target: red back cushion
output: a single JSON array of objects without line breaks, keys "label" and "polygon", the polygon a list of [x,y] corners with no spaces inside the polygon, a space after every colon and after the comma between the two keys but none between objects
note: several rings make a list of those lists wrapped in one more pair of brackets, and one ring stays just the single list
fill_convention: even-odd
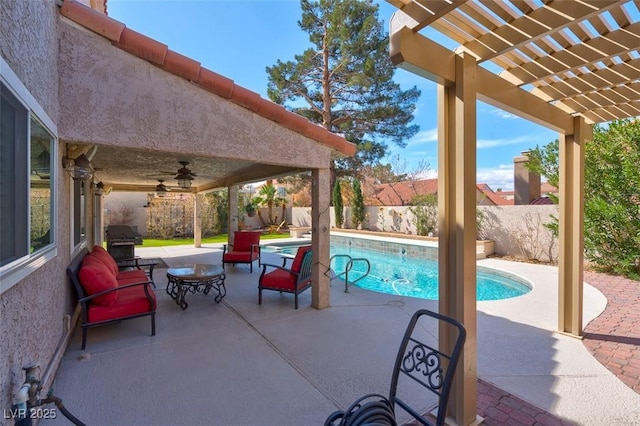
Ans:
[{"label": "red back cushion", "polygon": [[[118,287],[117,280],[104,264],[93,256],[85,256],[81,267],[78,274],[79,280],[84,290],[87,295],[92,295],[96,293]],[[112,306],[117,302],[118,292],[113,292],[96,298],[91,302],[106,306]]]},{"label": "red back cushion", "polygon": [[260,241],[261,231],[235,231],[234,234],[234,240],[233,251],[251,251],[251,245],[258,245]]},{"label": "red back cushion", "polygon": [[304,257],[307,252],[311,250],[311,246],[307,246],[303,246],[299,247],[295,257],[292,264],[291,270],[294,272],[299,272],[302,265],[302,262]]},{"label": "red back cushion", "polygon": [[116,262],[113,258],[102,246],[97,245],[92,248],[90,255],[104,263],[107,267],[113,274],[115,278],[118,275],[119,269]]}]

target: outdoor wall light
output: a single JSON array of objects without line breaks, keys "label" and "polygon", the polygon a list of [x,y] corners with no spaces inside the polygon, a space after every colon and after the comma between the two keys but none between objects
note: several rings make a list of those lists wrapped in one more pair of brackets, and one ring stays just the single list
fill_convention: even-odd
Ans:
[{"label": "outdoor wall light", "polygon": [[65,170],[69,175],[69,176],[75,180],[85,180],[89,179],[93,176],[94,170],[89,160],[84,153],[82,154],[75,159],[72,159],[67,157],[63,157],[62,164]]},{"label": "outdoor wall light", "polygon": [[104,188],[104,184],[100,181],[95,186],[94,191],[94,195],[98,196],[102,196],[105,192]]}]

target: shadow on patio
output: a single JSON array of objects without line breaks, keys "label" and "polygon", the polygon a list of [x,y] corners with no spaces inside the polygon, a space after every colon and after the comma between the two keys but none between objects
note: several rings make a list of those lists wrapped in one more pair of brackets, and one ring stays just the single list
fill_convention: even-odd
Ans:
[{"label": "shadow on patio", "polygon": [[[347,294],[336,284],[332,287],[331,308],[319,311],[310,307],[310,290],[300,295],[300,310],[294,310],[292,295],[265,291],[262,306],[257,305],[258,270],[250,275],[248,266],[227,267],[227,297],[218,305],[211,296],[188,294],[189,308],[183,312],[165,292],[166,270],[155,271],[158,299],[157,336],[150,336],[147,318],[89,330],[86,351],[80,351],[79,332],[73,336],[54,382],[54,394],[62,399],[67,409],[88,425],[130,424],[153,425],[211,424],[220,425],[320,425],[333,410],[346,408],[356,397],[368,392],[387,393],[397,347],[411,315],[419,308],[437,309],[437,302],[369,292],[355,287]],[[580,341],[548,330],[508,319],[502,314],[524,302],[532,309],[540,309],[531,299],[480,303],[478,317],[479,413],[487,417],[486,424],[560,424],[561,417],[566,424],[611,424],[622,418],[628,419],[628,404],[640,405],[640,396],[627,389],[590,356]],[[199,249],[188,247],[138,250],[143,257],[162,257],[169,267],[185,263],[220,263],[221,247],[212,246]],[[69,424],[60,413],[57,419],[40,422],[46,425]],[[539,409],[510,396],[509,391],[535,404]],[[266,261],[277,263],[277,254],[264,254]],[[555,309],[556,304],[549,302],[546,309]]]}]

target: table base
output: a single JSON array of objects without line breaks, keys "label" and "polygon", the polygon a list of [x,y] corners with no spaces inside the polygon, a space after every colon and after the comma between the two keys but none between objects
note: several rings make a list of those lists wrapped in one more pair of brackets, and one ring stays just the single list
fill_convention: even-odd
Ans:
[{"label": "table base", "polygon": [[187,310],[188,304],[185,299],[186,295],[188,292],[193,294],[200,293],[207,295],[213,290],[215,294],[214,301],[219,304],[226,294],[226,288],[224,282],[226,275],[222,274],[209,279],[191,280],[185,280],[168,275],[168,282],[166,291],[183,310]]}]

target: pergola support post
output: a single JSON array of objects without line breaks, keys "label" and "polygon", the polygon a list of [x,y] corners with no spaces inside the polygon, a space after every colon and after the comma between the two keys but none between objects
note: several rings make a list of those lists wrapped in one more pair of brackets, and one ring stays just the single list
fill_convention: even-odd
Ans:
[{"label": "pergola support post", "polygon": [[94,224],[93,239],[94,245],[102,246],[104,242],[104,196],[101,194],[96,194],[94,191],[93,204],[93,226]]},{"label": "pergola support post", "polygon": [[233,232],[239,230],[238,215],[238,185],[230,185],[228,188],[228,244],[233,246]]},{"label": "pergola support post", "polygon": [[[455,58],[456,78],[453,87],[438,86],[438,192],[439,226],[439,312],[463,323],[467,332],[467,338],[455,377],[448,409],[448,416],[458,425],[478,424],[477,411],[477,341],[476,318],[476,127],[476,61],[471,55],[463,54]],[[451,351],[455,341],[454,331],[442,325],[439,331],[439,346],[446,351]]]},{"label": "pergola support post", "polygon": [[200,248],[202,245],[202,238],[201,219],[204,194],[194,194],[194,212],[193,223],[194,245],[196,248]]},{"label": "pergola support post", "polygon": [[312,259],[313,263],[312,276],[312,286],[311,290],[312,300],[312,307],[319,309],[329,308],[330,304],[330,279],[327,273],[330,266],[330,180],[330,170],[328,169],[314,169],[312,172]]},{"label": "pergola support post", "polygon": [[584,209],[584,144],[593,138],[592,126],[586,124],[583,117],[574,117],[574,134],[560,135],[559,142],[559,243],[558,323],[558,331],[577,336],[582,336],[583,289]]}]

